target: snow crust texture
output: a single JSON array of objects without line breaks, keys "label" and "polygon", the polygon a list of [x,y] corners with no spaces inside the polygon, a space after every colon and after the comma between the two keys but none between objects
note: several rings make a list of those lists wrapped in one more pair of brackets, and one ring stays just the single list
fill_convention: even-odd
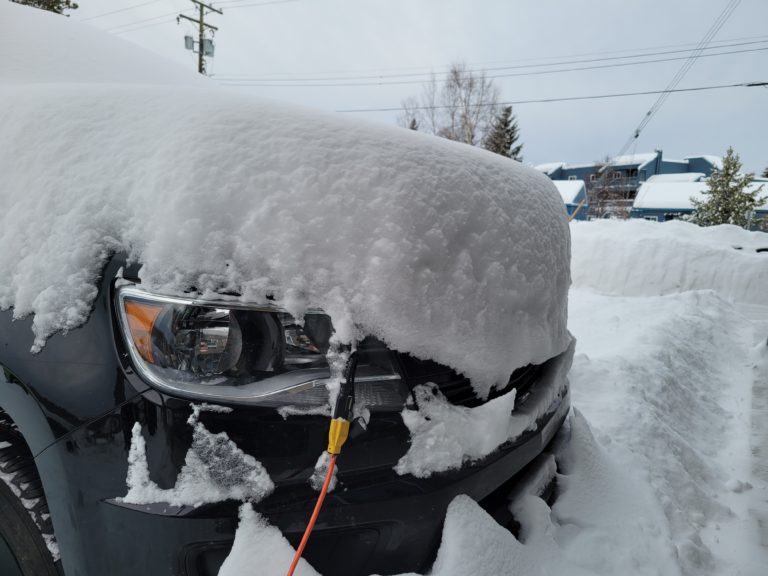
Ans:
[{"label": "snow crust texture", "polygon": [[[145,286],[176,293],[194,286],[202,293],[237,292],[247,301],[264,302],[268,296],[297,315],[311,305],[328,311],[340,338],[348,342],[363,333],[375,334],[394,348],[446,364],[469,376],[482,396],[524,364],[546,360],[567,348],[566,297],[569,284],[570,241],[564,206],[551,180],[534,170],[479,149],[393,127],[366,124],[230,94],[214,86],[116,85],[94,79],[85,60],[81,68],[71,68],[72,84],[44,84],[20,74],[0,76],[0,241],[4,244],[0,262],[0,307],[13,307],[16,317],[32,315],[37,349],[52,332],[76,328],[87,316],[96,293],[95,282],[108,256],[122,250],[143,263],[142,279]],[[16,37],[13,52],[21,58],[30,43],[40,42],[32,25]],[[3,30],[20,14],[18,6],[0,5]],[[89,28],[57,18],[67,34],[91,35]],[[45,18],[46,45],[61,44]],[[136,64],[155,65],[137,54]]]},{"label": "snow crust texture", "polygon": [[176,506],[195,506],[227,500],[259,501],[273,491],[274,485],[265,468],[251,456],[244,453],[223,432],[216,434],[209,432],[199,420],[200,411],[218,408],[206,405],[195,405],[188,422],[193,428],[193,440],[174,487],[170,489],[162,489],[150,479],[146,453],[146,442],[143,437],[141,424],[135,423],[132,432],[127,479],[128,493],[120,500],[129,504],[148,504],[161,502]]}]

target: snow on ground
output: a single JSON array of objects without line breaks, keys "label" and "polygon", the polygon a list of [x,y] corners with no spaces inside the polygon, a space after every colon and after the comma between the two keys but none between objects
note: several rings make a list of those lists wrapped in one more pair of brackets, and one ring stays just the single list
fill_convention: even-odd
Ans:
[{"label": "snow on ground", "polygon": [[[442,545],[431,572],[433,576],[565,575],[578,576],[652,575],[669,576],[761,576],[768,573],[768,441],[766,419],[768,409],[768,284],[765,280],[768,254],[755,254],[754,248],[768,245],[768,235],[725,227],[702,229],[683,223],[602,222],[572,224],[574,242],[573,283],[570,295],[569,326],[578,340],[571,376],[574,413],[557,442],[559,496],[551,508],[539,498],[527,496],[512,508],[523,525],[519,541],[498,525],[470,498],[458,497],[446,515]],[[279,538],[279,532],[251,518],[244,520],[245,531],[272,530],[270,538]],[[280,574],[291,561],[291,550],[285,548],[273,574]],[[253,559],[242,541],[234,555]],[[615,246],[618,256],[608,257]]]}]

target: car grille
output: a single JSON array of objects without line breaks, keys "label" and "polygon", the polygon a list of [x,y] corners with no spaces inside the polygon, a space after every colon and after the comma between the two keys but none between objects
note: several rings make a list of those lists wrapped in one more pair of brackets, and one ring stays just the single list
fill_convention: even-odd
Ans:
[{"label": "car grille", "polygon": [[470,380],[447,367],[430,360],[421,360],[407,354],[398,354],[401,367],[407,383],[411,388],[422,384],[433,383],[438,386],[443,395],[453,404],[469,407],[476,407],[491,399],[498,397],[516,388],[518,401],[522,401],[535,381],[539,376],[542,366],[529,364],[514,371],[505,387],[495,389],[491,392],[487,400],[482,400],[477,397],[471,385]]}]

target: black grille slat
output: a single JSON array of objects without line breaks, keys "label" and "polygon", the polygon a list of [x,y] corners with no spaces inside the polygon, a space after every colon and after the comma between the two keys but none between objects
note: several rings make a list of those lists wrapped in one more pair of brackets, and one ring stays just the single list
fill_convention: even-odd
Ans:
[{"label": "black grille slat", "polygon": [[481,400],[476,396],[469,380],[448,367],[429,360],[420,360],[407,354],[398,354],[405,380],[411,388],[428,383],[434,383],[451,403],[468,407],[475,407],[483,404],[488,400],[495,398],[507,393],[513,388],[517,388],[517,398],[523,398],[539,376],[542,366],[530,364],[514,371],[510,377],[508,384],[502,388],[491,391],[487,400]]}]

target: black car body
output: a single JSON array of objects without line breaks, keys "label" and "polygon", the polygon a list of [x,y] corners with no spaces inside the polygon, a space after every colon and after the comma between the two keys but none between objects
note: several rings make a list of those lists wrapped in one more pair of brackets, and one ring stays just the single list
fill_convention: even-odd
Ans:
[{"label": "black car body", "polygon": [[[29,321],[13,321],[9,310],[0,315],[0,346],[4,377],[0,387],[0,406],[22,434],[41,479],[61,557],[61,568],[66,576],[144,574],[214,576],[231,547],[237,524],[237,501],[198,506],[130,505],[117,500],[125,494],[132,426],[138,421],[147,442],[147,458],[153,479],[160,487],[172,487],[192,443],[190,400],[159,392],[138,375],[118,326],[115,292],[117,275],[126,262],[115,256],[105,270],[96,303],[87,324],[65,335],[54,335],[38,355],[29,354],[32,338]],[[329,494],[304,557],[323,574],[387,574],[428,569],[440,542],[442,523],[448,504],[457,494],[469,494],[501,521],[510,521],[506,497],[520,473],[542,452],[562,423],[569,408],[567,376],[573,347],[551,361],[516,373],[510,386],[518,388],[518,411],[531,410],[532,427],[481,461],[424,479],[394,473],[393,467],[408,449],[409,434],[397,409],[373,410],[366,430],[353,435],[339,458],[339,488]],[[200,421],[212,432],[224,432],[243,450],[263,463],[275,483],[275,491],[255,507],[296,545],[318,493],[308,483],[327,441],[328,416],[280,416],[276,407],[232,405],[232,413],[202,412]],[[455,404],[479,405],[468,381],[447,368],[388,351],[408,387],[433,381]],[[551,399],[545,409],[534,408],[543,399]]]}]

